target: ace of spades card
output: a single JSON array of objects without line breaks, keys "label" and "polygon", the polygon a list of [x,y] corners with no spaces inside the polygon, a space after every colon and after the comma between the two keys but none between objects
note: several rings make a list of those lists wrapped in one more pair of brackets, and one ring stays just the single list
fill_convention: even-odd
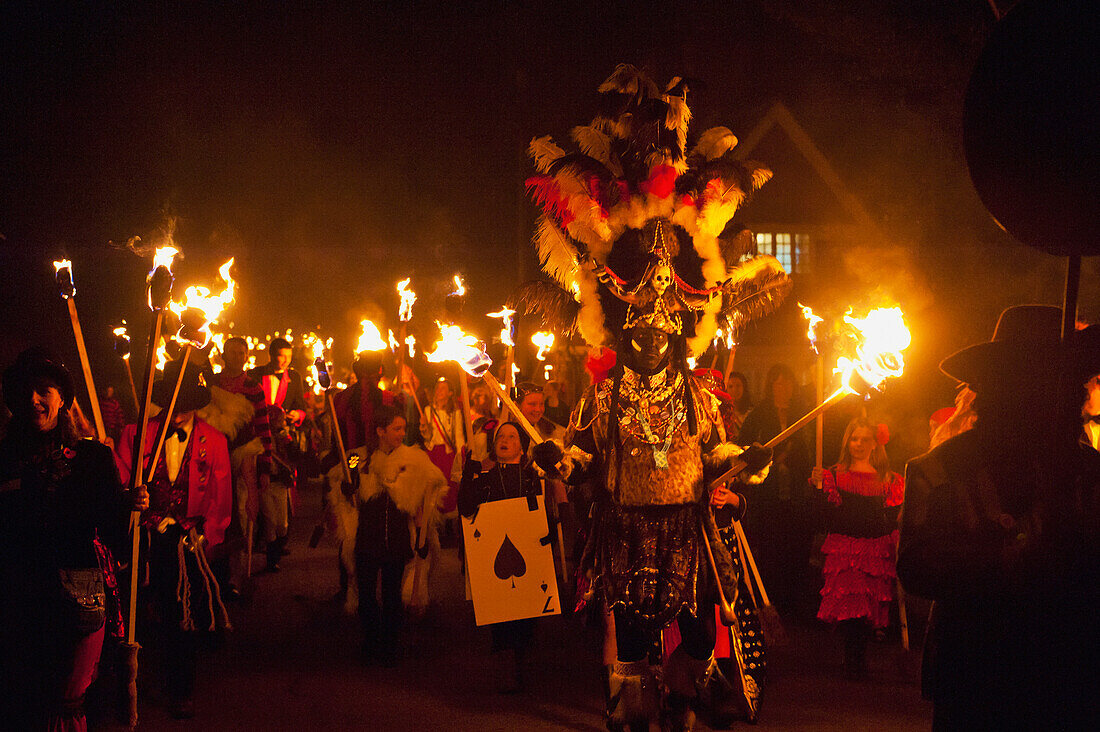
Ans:
[{"label": "ace of spades card", "polygon": [[473,520],[463,517],[462,521],[469,581],[477,626],[515,620],[561,613],[552,548],[548,540],[548,526],[542,495],[536,499],[518,498],[493,501],[482,504]]}]

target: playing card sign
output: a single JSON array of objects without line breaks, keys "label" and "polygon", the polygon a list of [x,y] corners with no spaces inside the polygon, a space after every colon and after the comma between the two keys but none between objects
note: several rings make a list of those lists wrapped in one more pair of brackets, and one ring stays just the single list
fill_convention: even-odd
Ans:
[{"label": "playing card sign", "polygon": [[462,518],[469,581],[477,626],[560,613],[560,602],[543,498],[539,496],[533,499],[517,498],[488,502],[481,505],[473,520]]}]

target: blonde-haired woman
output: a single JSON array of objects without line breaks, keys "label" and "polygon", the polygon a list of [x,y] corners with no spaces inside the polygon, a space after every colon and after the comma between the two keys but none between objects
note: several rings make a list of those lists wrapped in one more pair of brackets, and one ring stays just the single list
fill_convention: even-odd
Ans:
[{"label": "blonde-haired woman", "polygon": [[890,469],[884,446],[890,437],[885,425],[876,425],[863,418],[851,420],[845,431],[838,463],[830,469],[813,469],[812,481],[821,478],[821,487],[829,504],[828,523],[829,533],[821,548],[824,555],[822,600],[817,618],[840,626],[845,640],[845,671],[849,677],[857,678],[866,674],[866,647],[872,629],[886,628],[896,580],[896,556],[898,516],[904,495],[903,478]]}]

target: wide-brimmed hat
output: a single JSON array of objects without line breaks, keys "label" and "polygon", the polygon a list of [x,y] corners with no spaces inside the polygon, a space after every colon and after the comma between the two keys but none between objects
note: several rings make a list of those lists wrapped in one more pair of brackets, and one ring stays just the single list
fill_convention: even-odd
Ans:
[{"label": "wide-brimmed hat", "polygon": [[1056,306],[1042,305],[1020,305],[1007,308],[1001,313],[990,341],[969,346],[944,359],[939,366],[942,372],[967,384],[988,384],[1004,381],[1008,377],[1036,378],[1056,375],[1061,365],[1074,370],[1073,377],[1082,379],[1100,370],[1100,326],[1093,326],[1077,332],[1070,346],[1063,346],[1061,339],[1062,310]]},{"label": "wide-brimmed hat", "polygon": [[40,347],[31,347],[19,354],[14,363],[5,370],[2,377],[4,400],[10,410],[15,411],[17,406],[29,397],[36,384],[42,380],[50,382],[56,386],[63,399],[65,409],[72,405],[75,395],[75,385],[72,377],[59,357]]},{"label": "wide-brimmed hat", "polygon": [[[208,405],[212,399],[210,389],[201,381],[201,369],[193,364],[188,364],[181,384],[174,411],[180,413],[200,409]],[[170,402],[180,373],[181,363],[178,361],[167,364],[162,378],[154,383],[152,389],[152,402],[165,409]]]}]

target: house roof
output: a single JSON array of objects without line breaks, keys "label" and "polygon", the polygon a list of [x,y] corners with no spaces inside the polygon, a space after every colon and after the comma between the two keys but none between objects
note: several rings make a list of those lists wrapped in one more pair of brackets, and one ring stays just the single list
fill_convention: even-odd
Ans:
[{"label": "house roof", "polygon": [[745,222],[762,222],[798,225],[854,225],[870,230],[878,229],[861,202],[850,192],[826,157],[784,104],[776,101],[734,150],[738,158],[759,160],[773,170],[774,176],[754,197],[745,210]]}]

